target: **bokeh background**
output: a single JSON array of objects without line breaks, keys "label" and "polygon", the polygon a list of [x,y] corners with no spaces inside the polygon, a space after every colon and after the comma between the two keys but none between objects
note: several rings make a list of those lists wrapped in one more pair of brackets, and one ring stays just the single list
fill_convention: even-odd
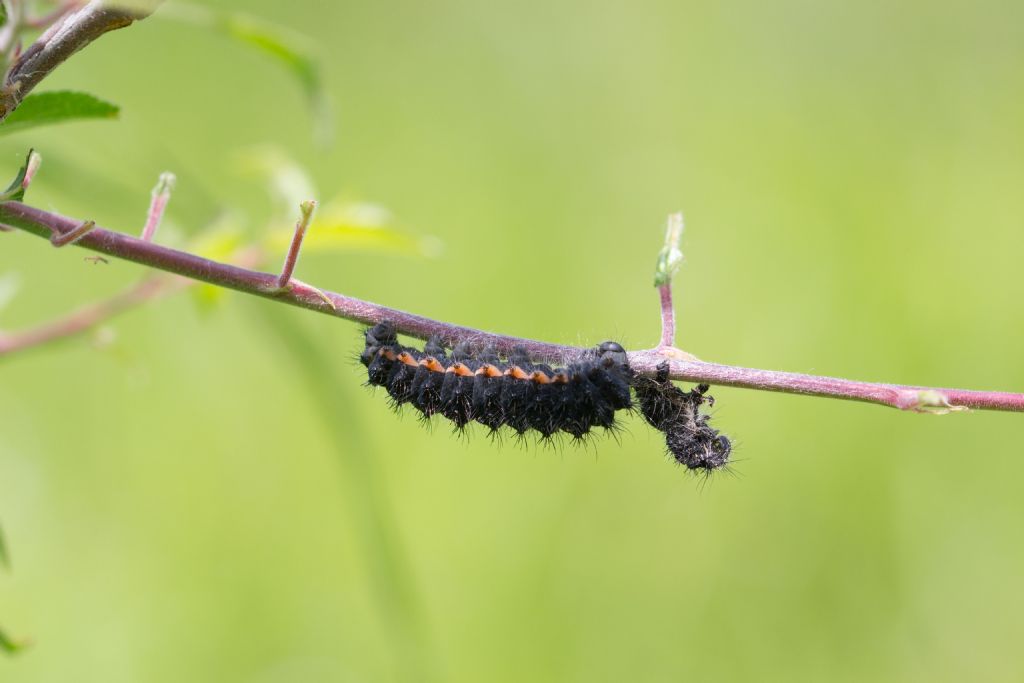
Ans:
[{"label": "bokeh background", "polygon": [[[1022,417],[1001,412],[922,417],[862,404],[717,388],[716,422],[738,442],[736,472],[702,485],[666,460],[659,435],[631,417],[621,444],[603,439],[584,450],[496,447],[479,432],[466,441],[389,413],[383,396],[363,390],[358,326],[234,294],[209,307],[181,294],[121,316],[100,333],[0,360],[0,519],[13,567],[0,575],[0,628],[34,644],[16,657],[0,657],[0,681],[618,681],[625,680],[904,681],[1021,680],[1024,601]],[[238,172],[238,155],[257,145],[274,145],[306,168],[325,199],[341,193],[386,205],[403,233],[444,244],[433,258],[377,250],[307,253],[296,275],[307,282],[453,322],[552,341],[589,344],[611,337],[635,349],[653,344],[659,329],[652,271],[666,213],[686,210],[685,264],[676,281],[681,345],[706,360],[893,382],[1024,390],[1021,250],[1024,245],[1024,4],[1011,2],[525,2],[497,4],[461,0],[343,3],[224,0],[211,6],[244,11],[307,35],[333,102],[334,147],[318,147],[300,85],[273,59],[212,31],[158,17],[104,38],[61,68],[44,86],[84,89],[123,105],[120,121],[79,123],[3,138],[0,154],[12,176],[29,145],[45,157],[30,202],[134,233],[159,171],[179,174],[163,239],[195,236],[225,208],[264,226],[277,211],[264,179]],[[21,287],[0,315],[0,327],[16,330],[127,287],[144,274],[131,264],[85,262],[84,254],[21,233],[0,235],[0,273],[17,273]]]}]

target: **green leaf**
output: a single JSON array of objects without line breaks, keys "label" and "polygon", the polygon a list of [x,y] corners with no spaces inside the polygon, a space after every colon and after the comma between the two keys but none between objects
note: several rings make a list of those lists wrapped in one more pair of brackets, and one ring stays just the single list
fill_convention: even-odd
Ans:
[{"label": "green leaf", "polygon": [[322,83],[319,66],[312,54],[300,41],[281,32],[279,28],[241,15],[227,15],[222,24],[229,35],[257,49],[274,58],[292,73],[304,90],[313,119],[316,138],[323,146],[329,146],[332,136],[332,125],[330,104]]},{"label": "green leaf", "polygon": [[[303,253],[338,251],[367,250],[401,253],[414,256],[427,257],[436,256],[440,249],[439,241],[432,237],[414,237],[395,228],[393,218],[388,210],[378,205],[365,202],[348,200],[335,200],[322,207],[308,229],[303,244]],[[266,247],[274,253],[284,253],[290,243],[293,231],[289,225],[273,231],[266,239]]]},{"label": "green leaf", "polygon": [[288,70],[302,87],[313,116],[315,138],[325,147],[331,143],[333,124],[329,99],[323,86],[319,64],[313,50],[309,47],[313,42],[311,38],[269,22],[241,13],[212,10],[201,5],[182,2],[177,2],[164,8],[157,16],[181,20],[213,30],[218,31],[271,57]]},{"label": "green leaf", "polygon": [[115,118],[119,112],[119,107],[86,93],[73,91],[53,91],[29,94],[17,109],[0,124],[0,135],[5,135],[40,126],[75,120],[86,119]]},{"label": "green leaf", "polygon": [[239,167],[241,171],[256,174],[266,178],[269,183],[270,194],[277,203],[276,209],[286,218],[292,218],[294,207],[302,202],[318,197],[318,192],[307,170],[278,148],[271,146],[260,146],[244,151],[239,157]]},{"label": "green leaf", "polygon": [[0,650],[8,654],[15,654],[23,650],[27,646],[26,642],[14,639],[10,637],[0,628]]},{"label": "green leaf", "polygon": [[[325,203],[319,208],[306,233],[303,245],[303,253],[335,251],[369,250],[400,253],[421,257],[434,257],[441,251],[440,241],[431,236],[414,236],[399,230],[390,211],[380,205],[341,196]],[[294,206],[319,195],[308,172],[285,153],[273,147],[259,147],[248,151],[241,159],[243,169],[263,175],[269,183],[270,194],[278,203],[281,210],[271,223],[273,227],[261,244],[274,256],[284,254],[293,238],[295,220],[299,217],[294,210]]]},{"label": "green leaf", "polygon": [[38,165],[39,156],[35,154],[34,150],[30,149],[23,164],[20,168],[15,178],[6,190],[0,196],[0,201],[19,201],[23,199],[25,192],[25,180],[30,166],[34,163]]},{"label": "green leaf", "polygon": [[274,25],[243,15],[226,13],[221,16],[221,26],[230,36],[255,48],[276,59],[293,74],[310,98],[321,89],[321,82],[318,65],[297,36],[289,36]]}]

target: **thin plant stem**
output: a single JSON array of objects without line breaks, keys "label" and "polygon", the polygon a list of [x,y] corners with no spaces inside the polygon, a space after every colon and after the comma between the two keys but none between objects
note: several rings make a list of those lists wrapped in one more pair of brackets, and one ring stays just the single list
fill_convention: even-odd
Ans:
[{"label": "thin plant stem", "polygon": [[292,282],[292,276],[296,267],[304,236],[307,230],[317,203],[311,199],[300,204],[300,218],[296,224],[292,239],[280,274],[277,281],[277,288],[286,289]]},{"label": "thin plant stem", "polygon": [[147,213],[147,219],[141,235],[142,241],[152,241],[159,227],[169,201],[171,192],[176,181],[174,174],[167,172],[161,174],[156,185],[152,191],[150,207]]},{"label": "thin plant stem", "polygon": [[[243,292],[369,325],[388,319],[401,333],[421,339],[436,337],[450,345],[463,340],[482,345],[494,345],[499,352],[507,353],[516,347],[523,347],[533,358],[559,360],[577,358],[584,350],[580,348],[491,333],[420,316],[341,294],[309,287],[293,287],[284,291],[277,288],[278,276],[211,260],[97,227],[78,239],[75,244],[99,253]],[[944,412],[966,408],[1022,412],[1024,408],[1024,394],[859,382],[853,380],[747,368],[690,360],[678,360],[672,349],[655,348],[630,353],[630,365],[639,373],[653,377],[659,364],[668,361],[672,379],[760,390],[868,402],[919,412]],[[14,201],[0,203],[0,223],[18,228],[44,238],[59,237],[77,229],[81,222]]]},{"label": "thin plant stem", "polygon": [[671,284],[666,284],[658,287],[660,302],[660,306],[662,329],[661,340],[659,346],[667,348],[674,347],[676,331],[672,292]]}]

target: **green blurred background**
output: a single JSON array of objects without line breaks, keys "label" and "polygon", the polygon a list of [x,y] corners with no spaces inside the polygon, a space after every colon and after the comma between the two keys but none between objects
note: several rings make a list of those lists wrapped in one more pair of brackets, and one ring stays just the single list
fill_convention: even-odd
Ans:
[{"label": "green blurred background", "polygon": [[[0,519],[14,566],[0,575],[0,628],[34,644],[16,657],[0,657],[1,681],[600,681],[751,680],[778,681],[1009,681],[1024,678],[1019,642],[1024,631],[1023,418],[1001,413],[921,416],[852,403],[717,388],[716,422],[738,442],[736,472],[701,486],[667,461],[659,435],[631,417],[621,444],[601,439],[585,450],[496,447],[478,431],[467,441],[389,413],[382,395],[363,390],[358,326],[234,294],[211,310],[181,294],[115,319],[102,345],[94,335],[0,360]],[[5,137],[0,151],[11,176],[30,145],[45,156],[30,202],[135,233],[159,171],[179,174],[164,235],[195,235],[227,206],[262,226],[275,211],[263,180],[236,171],[239,151],[273,143],[307,167],[325,198],[343,192],[385,204],[409,234],[437,236],[445,248],[436,259],[368,252],[306,254],[296,275],[307,282],[453,322],[557,342],[589,344],[611,337],[634,349],[653,344],[659,329],[652,271],[666,213],[686,210],[685,264],[676,282],[681,346],[710,361],[883,381],[1024,390],[1021,250],[1024,245],[1024,5],[1018,2],[518,2],[225,2],[213,5],[250,13],[307,34],[319,55],[338,133],[330,151],[315,146],[302,90],[280,65],[244,45],[186,24],[157,17],[104,38],[71,61],[43,85],[85,89],[123,105],[121,121],[80,123]],[[96,265],[21,233],[0,235],[0,273],[18,272],[22,289],[0,315],[0,327],[16,330],[126,287],[143,273],[131,264]]]}]

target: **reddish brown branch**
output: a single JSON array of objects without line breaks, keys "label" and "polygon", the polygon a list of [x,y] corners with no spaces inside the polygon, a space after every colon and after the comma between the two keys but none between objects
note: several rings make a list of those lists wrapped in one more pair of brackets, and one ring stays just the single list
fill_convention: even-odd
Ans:
[{"label": "reddish brown branch", "polygon": [[140,238],[145,241],[152,241],[161,222],[169,200],[171,192],[176,180],[174,174],[165,172],[161,174],[151,194],[151,200],[145,224]]},{"label": "reddish brown branch", "polygon": [[12,333],[0,333],[0,356],[2,356],[83,333],[96,327],[109,318],[169,291],[174,286],[184,286],[187,282],[158,275],[147,278],[131,288],[99,303],[91,304],[53,321],[22,332]]},{"label": "reddish brown branch", "polygon": [[78,51],[107,32],[128,26],[135,21],[147,17],[162,0],[150,0],[146,3],[147,9],[120,9],[109,7],[107,3],[95,0],[84,7],[65,16],[46,31],[18,57],[7,73],[0,94],[0,121],[7,117],[35,86],[58,66]]},{"label": "reddish brown branch", "polygon": [[280,274],[277,281],[277,289],[286,289],[292,282],[292,276],[297,263],[303,240],[317,203],[311,199],[302,203],[300,207],[301,215],[296,224],[291,242]]},{"label": "reddish brown branch", "polygon": [[676,332],[674,311],[671,284],[665,284],[658,287],[661,310],[662,331],[659,347],[673,347],[675,343],[675,338]]},{"label": "reddish brown branch", "polygon": [[[214,261],[101,228],[95,228],[75,242],[76,246],[198,280],[365,324],[389,320],[404,334],[423,339],[436,335],[449,344],[462,340],[495,345],[502,353],[522,345],[532,357],[559,360],[578,356],[583,350],[579,348],[490,333],[430,319],[340,294],[308,287],[297,287],[282,291],[277,286],[278,276]],[[672,378],[677,379],[753,389],[868,402],[909,410],[941,412],[957,408],[1024,411],[1024,394],[946,389],[858,382],[850,380],[730,366],[694,361],[679,361],[676,350],[659,348],[630,353],[630,362],[636,371],[652,376],[658,364],[669,359]],[[44,238],[58,237],[74,230],[81,222],[12,201],[0,203],[0,223],[16,227]]]}]

